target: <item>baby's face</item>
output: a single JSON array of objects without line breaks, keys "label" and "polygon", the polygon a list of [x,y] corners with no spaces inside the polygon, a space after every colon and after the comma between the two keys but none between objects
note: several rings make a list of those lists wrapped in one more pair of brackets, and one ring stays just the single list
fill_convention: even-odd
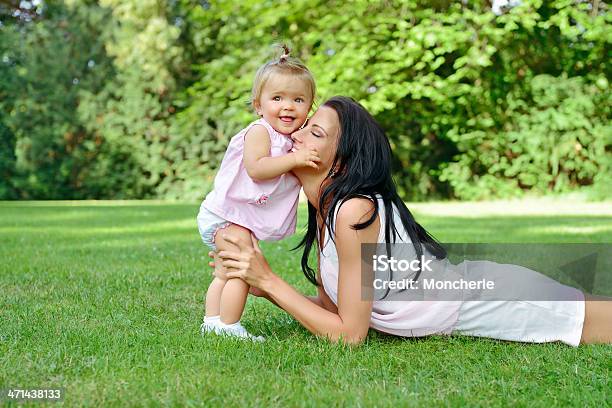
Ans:
[{"label": "baby's face", "polygon": [[307,82],[300,78],[292,75],[278,73],[271,76],[266,83],[261,93],[260,99],[255,105],[257,113],[261,116],[277,131],[283,134],[288,135],[300,128],[305,121],[310,110],[312,103],[309,86]]}]

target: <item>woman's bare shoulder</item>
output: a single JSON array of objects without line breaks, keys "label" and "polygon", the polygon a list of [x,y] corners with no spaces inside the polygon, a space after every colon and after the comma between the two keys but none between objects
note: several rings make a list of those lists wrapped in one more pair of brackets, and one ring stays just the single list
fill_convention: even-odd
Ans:
[{"label": "woman's bare shoulder", "polygon": [[342,204],[338,212],[337,216],[335,236],[338,242],[336,247],[340,247],[348,244],[351,246],[366,242],[375,242],[377,241],[380,224],[378,217],[368,226],[359,230],[352,227],[356,224],[363,223],[370,219],[375,209],[373,202],[367,198],[351,198]]},{"label": "woman's bare shoulder", "polygon": [[372,213],[374,210],[374,204],[369,198],[363,197],[354,197],[345,201],[341,204],[337,214],[337,225],[350,225],[364,221],[370,218]]}]

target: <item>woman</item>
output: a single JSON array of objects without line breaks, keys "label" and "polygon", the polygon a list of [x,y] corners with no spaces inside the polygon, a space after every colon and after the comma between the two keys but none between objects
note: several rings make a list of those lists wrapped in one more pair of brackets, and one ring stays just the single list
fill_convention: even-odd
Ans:
[{"label": "woman", "polygon": [[[417,280],[427,258],[434,256],[438,265],[448,266],[445,250],[416,222],[397,194],[390,172],[391,149],[383,130],[363,107],[350,98],[334,97],[321,106],[304,127],[293,134],[295,149],[314,148],[319,152],[321,162],[318,169],[304,168],[294,171],[302,184],[309,203],[308,230],[301,244],[304,248],[302,268],[307,278],[317,286],[318,295],[313,297],[303,296],[272,271],[254,239],[254,249],[228,234],[225,238],[241,248],[241,252],[219,252],[229,278],[239,277],[251,285],[251,293],[268,299],[289,313],[313,334],[335,341],[342,340],[349,343],[363,342],[370,327],[380,331],[402,336],[419,336],[456,333],[518,341],[538,342],[559,341],[575,346],[581,343],[612,342],[612,302],[585,298],[580,291],[555,283],[558,289],[570,292],[575,300],[560,302],[484,301],[464,301],[461,296],[455,300],[385,301],[362,293],[362,262],[360,254],[364,243],[413,242],[416,258],[422,260],[418,271],[412,277]],[[316,274],[308,264],[308,256],[314,243],[318,249],[319,266]],[[536,278],[544,275],[529,271]]]}]

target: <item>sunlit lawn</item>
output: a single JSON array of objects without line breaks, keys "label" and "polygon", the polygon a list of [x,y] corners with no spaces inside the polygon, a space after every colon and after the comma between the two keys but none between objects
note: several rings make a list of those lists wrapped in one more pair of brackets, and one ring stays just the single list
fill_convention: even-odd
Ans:
[{"label": "sunlit lawn", "polygon": [[[203,294],[211,278],[205,249],[198,236],[195,220],[198,205],[145,202],[92,202],[34,203],[0,202],[0,387],[64,387],[66,406],[143,406],[158,405],[187,406],[341,406],[427,406],[432,405],[505,406],[610,406],[610,377],[612,346],[583,346],[575,349],[561,344],[530,345],[464,337],[434,337],[423,339],[404,339],[371,333],[364,345],[353,349],[316,339],[291,318],[264,300],[250,298],[243,321],[249,330],[269,338],[262,344],[199,335]],[[612,214],[603,211],[590,216],[588,208],[558,215],[553,204],[543,215],[497,215],[472,206],[453,215],[438,214],[422,204],[414,206],[418,220],[440,240],[448,242],[612,242]],[[275,272],[305,292],[315,293],[299,269],[299,253],[289,251],[299,239],[299,234],[279,244],[265,244],[263,248]],[[301,222],[306,211],[300,207]]]}]

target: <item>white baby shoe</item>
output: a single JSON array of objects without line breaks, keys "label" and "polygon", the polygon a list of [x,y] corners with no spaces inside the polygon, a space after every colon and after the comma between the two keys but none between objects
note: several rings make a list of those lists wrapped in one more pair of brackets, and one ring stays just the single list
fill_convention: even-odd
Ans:
[{"label": "white baby shoe", "polygon": [[205,317],[203,322],[200,327],[201,334],[214,333],[219,335],[223,335],[245,339],[260,342],[265,340],[265,338],[261,336],[256,336],[252,335],[241,325],[240,321],[229,325],[222,322],[221,323],[220,316]]},{"label": "white baby shoe", "polygon": [[232,336],[258,342],[265,341],[265,338],[261,336],[256,336],[252,335],[241,325],[240,321],[229,325],[220,321],[216,327],[216,333],[222,335]]}]

